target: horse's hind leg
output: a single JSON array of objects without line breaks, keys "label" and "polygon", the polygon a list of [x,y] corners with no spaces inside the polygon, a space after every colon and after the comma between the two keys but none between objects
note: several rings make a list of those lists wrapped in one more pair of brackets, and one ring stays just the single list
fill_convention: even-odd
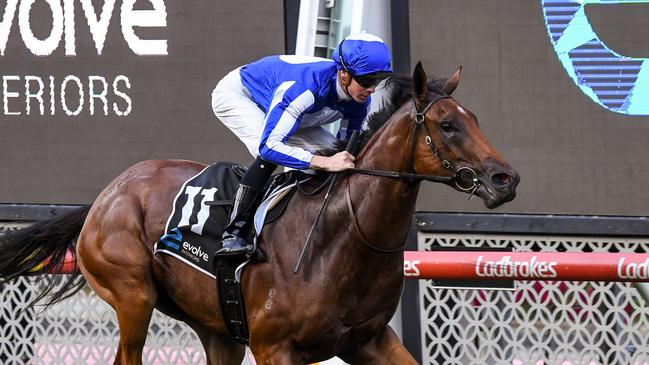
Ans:
[{"label": "horse's hind leg", "polygon": [[142,364],[142,352],[147,333],[148,327],[157,298],[157,294],[151,270],[151,253],[141,241],[138,234],[125,229],[117,230],[102,230],[110,234],[106,237],[93,227],[102,227],[98,224],[90,224],[86,223],[86,227],[92,227],[83,231],[79,238],[77,249],[79,266],[85,278],[98,295],[115,309],[119,325],[120,335],[118,352],[114,364],[128,365],[133,364]]},{"label": "horse's hind leg", "polygon": [[120,330],[119,353],[115,360],[115,364],[142,364],[142,354],[147,334],[149,324],[155,304],[155,295],[151,296],[143,296],[141,292],[139,293],[132,291],[131,294],[137,298],[129,298],[123,294],[114,307],[116,311]]}]

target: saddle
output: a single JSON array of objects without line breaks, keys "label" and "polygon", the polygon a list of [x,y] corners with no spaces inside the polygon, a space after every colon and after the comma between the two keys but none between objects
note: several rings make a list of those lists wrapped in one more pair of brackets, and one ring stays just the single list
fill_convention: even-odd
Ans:
[{"label": "saddle", "polygon": [[[228,222],[235,194],[240,181],[246,171],[245,167],[232,163],[220,162],[209,166],[183,184],[175,199],[172,212],[167,221],[165,233],[154,246],[154,254],[163,253],[174,257],[211,277],[216,279],[220,302],[221,311],[227,328],[235,340],[244,344],[248,344],[248,334],[246,313],[240,283],[241,272],[246,264],[255,258],[263,258],[263,253],[250,258],[232,256],[215,258],[214,253],[220,245],[223,230]],[[309,191],[320,178],[297,170],[274,175],[265,188],[262,201],[246,237],[258,250],[256,237],[261,234],[264,225],[275,221],[281,217],[296,191],[297,183],[309,185]]]}]

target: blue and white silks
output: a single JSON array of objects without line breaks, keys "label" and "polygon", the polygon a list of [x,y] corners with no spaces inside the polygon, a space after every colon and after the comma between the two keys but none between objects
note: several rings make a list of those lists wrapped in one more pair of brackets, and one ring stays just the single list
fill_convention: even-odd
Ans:
[{"label": "blue and white silks", "polygon": [[[259,155],[264,159],[281,165],[299,169],[308,169],[315,150],[333,147],[334,136],[321,126],[340,120],[342,125],[337,138],[348,139],[353,130],[360,130],[372,103],[370,97],[362,104],[352,100],[337,82],[337,71],[343,69],[338,52],[342,51],[342,59],[348,71],[356,76],[377,72],[392,72],[389,49],[380,38],[365,32],[348,36],[334,52],[334,61],[322,58],[295,56],[270,56],[234,70],[221,79],[212,94],[212,109],[217,118],[239,138],[254,157]],[[381,101],[383,97],[378,97],[376,101]]]},{"label": "blue and white silks", "polygon": [[323,119],[315,118],[302,119],[305,115],[317,112],[326,107],[341,113],[343,119],[347,120],[346,135],[337,137],[347,139],[353,130],[360,130],[370,104],[370,97],[362,104],[351,99],[341,100],[337,88],[337,66],[332,60],[321,58],[283,55],[285,56],[270,56],[240,68],[241,82],[250,93],[252,99],[265,113],[265,117],[259,147],[259,155],[265,160],[292,168],[307,169],[313,156],[312,152],[296,146],[290,146],[285,142],[301,127],[315,127]]}]

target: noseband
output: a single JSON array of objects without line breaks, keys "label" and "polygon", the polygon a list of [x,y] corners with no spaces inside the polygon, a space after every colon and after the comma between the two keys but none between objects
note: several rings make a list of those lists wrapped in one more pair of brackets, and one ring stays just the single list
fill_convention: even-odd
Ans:
[{"label": "noseband", "polygon": [[[416,126],[414,132],[415,136],[419,129],[418,127],[423,126],[426,134],[425,139],[426,144],[430,147],[433,154],[440,160],[443,167],[454,174],[450,176],[441,176],[410,173],[354,168],[346,170],[350,172],[376,176],[388,177],[399,179],[407,179],[420,181],[422,180],[448,183],[453,182],[458,189],[470,192],[469,200],[481,184],[478,179],[477,174],[471,167],[465,166],[455,168],[451,162],[447,159],[443,158],[434,144],[432,138],[425,122],[425,115],[432,106],[440,100],[452,98],[450,95],[439,95],[428,102],[428,103],[420,112],[417,108],[417,104],[413,98],[413,104],[416,112],[415,119]],[[471,186],[462,186],[458,177],[464,171],[468,172],[473,175],[471,182]]]}]

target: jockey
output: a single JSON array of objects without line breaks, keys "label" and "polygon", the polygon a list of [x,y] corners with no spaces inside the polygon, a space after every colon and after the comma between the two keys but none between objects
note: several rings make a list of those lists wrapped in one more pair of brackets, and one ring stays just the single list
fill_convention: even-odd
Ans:
[{"label": "jockey", "polygon": [[221,249],[215,255],[237,255],[250,252],[254,247],[239,236],[254,211],[259,194],[278,165],[296,169],[311,169],[335,172],[354,167],[354,157],[345,150],[330,157],[315,155],[316,150],[332,147],[337,138],[321,126],[341,120],[341,127],[338,133],[338,139],[349,139],[353,130],[360,130],[370,106],[370,95],[375,92],[377,84],[392,72],[390,52],[386,45],[379,37],[366,33],[347,36],[335,49],[331,60],[322,58],[285,55],[267,57],[233,70],[220,81],[212,93],[212,106],[215,116],[240,139],[256,159],[245,174],[237,191],[229,223],[224,231]]}]

